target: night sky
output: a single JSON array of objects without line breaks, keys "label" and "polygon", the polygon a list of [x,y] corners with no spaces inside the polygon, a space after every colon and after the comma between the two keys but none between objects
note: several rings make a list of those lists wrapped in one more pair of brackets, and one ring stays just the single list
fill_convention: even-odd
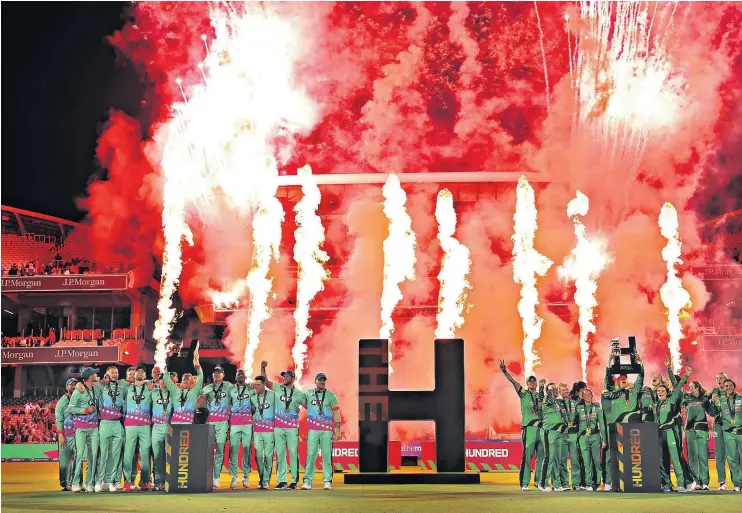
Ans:
[{"label": "night sky", "polygon": [[6,2],[2,8],[2,198],[2,204],[78,221],[85,215],[75,205],[75,198],[84,194],[89,180],[104,173],[95,162],[95,145],[101,127],[112,107],[137,116],[144,88],[135,69],[106,41],[106,37],[124,25],[130,4],[119,2]]}]

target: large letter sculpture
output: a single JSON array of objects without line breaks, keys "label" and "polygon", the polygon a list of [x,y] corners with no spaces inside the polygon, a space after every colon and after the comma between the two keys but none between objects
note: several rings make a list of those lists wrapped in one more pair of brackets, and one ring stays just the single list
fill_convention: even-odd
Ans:
[{"label": "large letter sculpture", "polygon": [[[463,339],[435,339],[435,389],[431,391],[390,391],[388,384],[388,339],[361,339],[359,346],[359,474],[345,474],[345,483],[383,483],[387,484],[428,483],[479,483],[479,474],[465,473],[465,392]],[[438,473],[387,473],[389,421],[434,420],[436,424],[435,432]]]}]

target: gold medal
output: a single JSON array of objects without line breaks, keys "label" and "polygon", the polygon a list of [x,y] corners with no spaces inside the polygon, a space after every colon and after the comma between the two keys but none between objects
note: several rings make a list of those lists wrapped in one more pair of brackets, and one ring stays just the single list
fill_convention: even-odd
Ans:
[{"label": "gold medal", "polygon": [[591,429],[589,426],[586,431],[586,434],[589,435],[591,434]]},{"label": "gold medal", "polygon": [[732,424],[736,424],[736,419],[734,418],[732,418],[731,421]]}]

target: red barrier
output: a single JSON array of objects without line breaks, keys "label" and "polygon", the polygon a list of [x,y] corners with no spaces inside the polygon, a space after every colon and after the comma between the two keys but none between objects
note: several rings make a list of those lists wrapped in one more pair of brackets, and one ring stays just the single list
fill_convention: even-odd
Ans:
[{"label": "red barrier", "polygon": [[[523,454],[522,442],[518,441],[466,441],[466,466],[468,470],[481,471],[515,471],[519,470]],[[428,471],[436,471],[436,445],[434,441],[422,442],[421,469]]]}]

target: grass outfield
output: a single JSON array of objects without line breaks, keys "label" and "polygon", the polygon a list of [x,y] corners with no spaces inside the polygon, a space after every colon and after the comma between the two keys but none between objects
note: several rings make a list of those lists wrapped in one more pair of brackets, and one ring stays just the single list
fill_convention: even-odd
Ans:
[{"label": "grass outfield", "polygon": [[537,511],[581,513],[603,513],[612,512],[631,513],[667,511],[698,512],[742,512],[742,495],[731,492],[704,492],[643,495],[595,492],[540,493],[535,491],[528,493],[519,491],[516,473],[482,474],[482,485],[444,486],[421,485],[393,486],[342,485],[342,476],[337,473],[333,491],[325,491],[320,488],[311,491],[273,492],[259,492],[253,489],[256,484],[254,472],[250,490],[232,491],[228,489],[229,475],[222,474],[221,485],[228,488],[201,495],[169,495],[159,492],[103,493],[64,493],[58,491],[56,463],[2,463],[2,510],[7,511],[104,511],[126,512],[155,511],[159,513],[194,513],[204,511],[239,511],[248,508],[264,511],[395,512],[455,513],[462,512],[533,512]]}]

